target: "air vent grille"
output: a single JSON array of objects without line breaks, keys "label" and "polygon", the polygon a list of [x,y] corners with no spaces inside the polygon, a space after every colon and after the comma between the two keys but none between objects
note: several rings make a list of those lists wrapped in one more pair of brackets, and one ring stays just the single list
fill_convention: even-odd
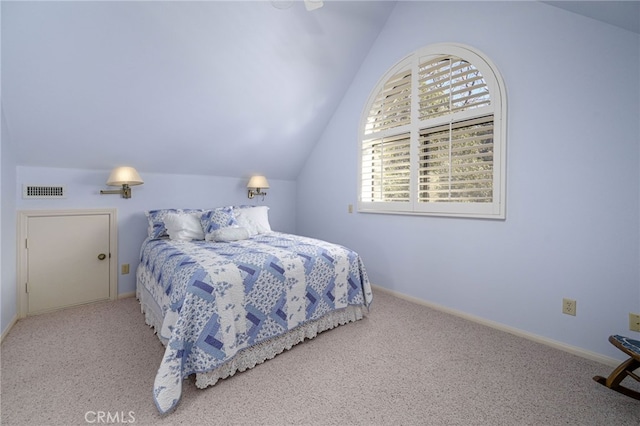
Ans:
[{"label": "air vent grille", "polygon": [[63,185],[52,186],[38,185],[23,185],[23,199],[31,199],[36,198],[40,199],[61,198],[66,198],[66,187]]}]

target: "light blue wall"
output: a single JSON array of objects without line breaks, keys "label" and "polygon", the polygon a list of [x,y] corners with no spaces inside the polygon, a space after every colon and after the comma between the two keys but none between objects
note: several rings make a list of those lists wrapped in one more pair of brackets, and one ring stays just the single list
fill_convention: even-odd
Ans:
[{"label": "light blue wall", "polygon": [[[639,196],[640,36],[537,2],[404,2],[397,5],[298,179],[298,232],[345,244],[361,253],[373,284],[541,336],[611,357],[620,356],[607,341],[609,334],[618,333],[640,337],[628,329],[628,312],[640,312],[640,225]],[[471,45],[484,53],[501,69],[508,91],[507,220],[501,221],[348,213],[348,204],[357,205],[357,137],[362,110],[372,89],[387,70],[402,58],[423,45],[451,41]],[[561,314],[562,297],[577,299],[577,317]]]},{"label": "light blue wall", "polygon": [[0,171],[1,187],[0,204],[1,208],[0,225],[0,238],[1,242],[0,255],[1,284],[0,289],[1,329],[3,333],[15,318],[17,312],[16,301],[16,210],[16,195],[15,191],[16,173],[15,157],[10,139],[7,125],[5,120],[4,111],[1,111],[1,165]]},{"label": "light blue wall", "polygon": [[[619,355],[605,340],[612,332],[640,336],[628,331],[628,312],[640,312],[640,141],[639,114],[640,36],[537,2],[399,2],[297,180],[272,182],[266,201],[274,229],[314,236],[348,245],[361,253],[373,282],[396,291],[609,356]],[[357,134],[362,109],[377,80],[403,56],[424,45],[449,41],[468,44],[484,52],[500,69],[507,84],[509,107],[508,128],[507,221],[497,221],[347,213],[347,206],[357,202]],[[119,224],[119,264],[130,263],[134,272],[146,225],[143,210],[167,207],[209,207],[247,202],[244,188],[247,178],[153,174],[140,170],[146,184],[133,189],[133,199],[125,200],[114,195],[98,195],[110,170],[53,169],[17,166],[2,117],[1,184],[2,332],[15,315],[15,210],[117,207]],[[22,200],[21,184],[67,184],[67,200]],[[559,313],[563,296],[578,300],[578,316],[570,317]],[[119,275],[119,293],[131,293],[135,287],[135,274]]]},{"label": "light blue wall", "polygon": [[[17,210],[60,209],[83,209],[116,208],[118,223],[118,272],[121,264],[128,263],[131,267],[131,274],[118,276],[118,293],[123,294],[135,292],[135,270],[137,266],[140,246],[147,234],[147,220],[143,211],[161,208],[209,208],[228,205],[249,204],[258,204],[270,206],[269,217],[273,230],[295,233],[295,205],[296,183],[289,181],[269,180],[270,186],[264,201],[260,198],[248,199],[246,188],[248,178],[239,178],[187,175],[174,175],[147,173],[142,170],[138,170],[145,183],[139,186],[132,187],[132,198],[124,199],[117,195],[99,195],[100,189],[113,189],[104,184],[110,171],[45,168],[17,166]],[[21,199],[22,184],[45,185],[66,185],[67,199]]]}]

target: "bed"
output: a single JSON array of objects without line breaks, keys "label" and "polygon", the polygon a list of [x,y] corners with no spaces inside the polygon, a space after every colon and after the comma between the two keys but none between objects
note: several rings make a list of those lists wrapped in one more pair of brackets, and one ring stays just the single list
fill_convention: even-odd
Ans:
[{"label": "bed", "polygon": [[155,210],[146,212],[149,222],[149,234],[142,244],[137,272],[136,294],[147,323],[154,328],[160,340],[167,347],[154,382],[153,397],[158,410],[163,414],[174,410],[180,400],[182,380],[195,373],[197,387],[203,388],[214,385],[218,380],[253,367],[328,329],[362,319],[367,313],[372,300],[371,287],[361,258],[357,253],[343,246],[311,238],[272,231],[269,225],[266,206],[243,206],[200,210]]}]

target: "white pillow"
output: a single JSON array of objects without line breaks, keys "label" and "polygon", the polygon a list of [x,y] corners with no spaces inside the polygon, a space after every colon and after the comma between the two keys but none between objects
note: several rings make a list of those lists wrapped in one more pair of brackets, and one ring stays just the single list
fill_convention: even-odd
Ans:
[{"label": "white pillow", "polygon": [[249,238],[249,233],[247,229],[243,227],[235,226],[231,226],[214,230],[206,235],[206,241],[226,242],[242,240]]},{"label": "white pillow", "polygon": [[247,206],[245,207],[234,207],[234,214],[239,226],[246,228],[248,231],[250,236],[271,232],[272,230],[269,223],[268,214],[269,207],[265,206]]},{"label": "white pillow", "polygon": [[169,236],[171,240],[180,240],[184,241],[199,240],[203,240],[205,236],[200,220],[201,213],[180,214],[168,213],[163,220]]}]

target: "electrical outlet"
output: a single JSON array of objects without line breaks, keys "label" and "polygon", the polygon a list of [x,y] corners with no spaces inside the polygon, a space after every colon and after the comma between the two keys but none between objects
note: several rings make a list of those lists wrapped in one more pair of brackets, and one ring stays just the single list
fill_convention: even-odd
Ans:
[{"label": "electrical outlet", "polygon": [[629,313],[629,327],[631,331],[635,331],[640,332],[640,314]]},{"label": "electrical outlet", "polygon": [[562,312],[565,314],[569,315],[576,316],[576,301],[571,299],[563,298],[563,303]]},{"label": "electrical outlet", "polygon": [[130,265],[128,264],[123,264],[121,268],[121,274],[129,274],[130,270]]},{"label": "electrical outlet", "polygon": [[351,213],[349,214],[353,213],[353,206],[354,205],[350,204],[348,206],[348,213]]}]

